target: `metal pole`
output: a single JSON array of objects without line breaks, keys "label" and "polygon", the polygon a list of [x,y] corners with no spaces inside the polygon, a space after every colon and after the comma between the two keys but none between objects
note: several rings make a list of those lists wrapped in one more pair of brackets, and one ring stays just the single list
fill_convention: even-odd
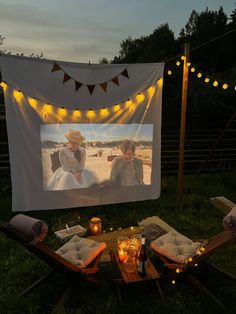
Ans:
[{"label": "metal pole", "polygon": [[189,43],[185,43],[184,48],[183,72],[182,93],[182,100],[181,121],[180,135],[179,150],[179,161],[178,176],[177,197],[178,200],[181,200],[184,191],[183,184],[183,175],[184,153],[185,134],[186,124],[186,113],[187,101],[188,79],[188,68],[187,64],[189,61]]}]

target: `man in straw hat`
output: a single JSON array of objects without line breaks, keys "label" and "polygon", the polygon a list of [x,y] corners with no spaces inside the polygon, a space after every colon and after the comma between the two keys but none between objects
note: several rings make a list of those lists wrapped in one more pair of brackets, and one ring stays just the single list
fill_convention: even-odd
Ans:
[{"label": "man in straw hat", "polygon": [[65,136],[68,141],[68,146],[60,149],[59,153],[59,157],[61,165],[52,175],[49,179],[47,186],[47,190],[64,190],[82,188],[87,188],[94,184],[98,182],[96,174],[92,171],[84,168],[85,164],[86,154],[86,149],[80,146],[85,139],[81,134],[80,130],[70,130]]}]

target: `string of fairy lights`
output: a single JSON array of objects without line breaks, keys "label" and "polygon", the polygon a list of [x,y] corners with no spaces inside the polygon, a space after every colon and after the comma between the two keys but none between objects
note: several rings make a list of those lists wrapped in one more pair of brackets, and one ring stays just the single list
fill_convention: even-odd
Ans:
[{"label": "string of fairy lights", "polygon": [[26,98],[30,106],[36,110],[43,120],[47,120],[50,115],[58,118],[60,123],[62,122],[63,118],[71,116],[74,118],[81,118],[83,114],[86,117],[90,119],[98,117],[104,118],[112,114],[124,111],[124,109],[128,109],[132,113],[138,106],[142,104],[147,97],[150,99],[154,94],[157,86],[162,87],[163,78],[158,78],[155,82],[150,84],[146,89],[136,94],[130,99],[125,99],[125,100],[110,106],[101,106],[100,108],[94,109],[95,108],[83,109],[80,105],[69,108],[65,106],[61,106],[54,103],[48,102],[44,100],[29,94],[25,91],[19,89],[5,81],[0,82],[0,86],[3,88],[4,92],[9,88],[11,88],[12,94],[15,100],[20,104],[23,98]]},{"label": "string of fairy lights", "polygon": [[[200,70],[195,66],[190,63],[192,62],[187,62],[187,68],[188,66],[190,70],[189,72],[193,75],[194,75],[203,82],[209,86],[211,86],[217,88],[217,87],[222,89],[225,90],[232,90],[236,91],[236,85],[231,84],[226,82],[227,81],[222,81],[218,79],[212,78],[212,76],[204,73],[204,72]],[[183,61],[185,57],[186,56],[181,56],[181,58],[176,60],[175,63],[176,67],[180,67],[181,65],[181,61]],[[167,75],[171,76],[173,73],[174,69],[169,67],[166,71]]]}]

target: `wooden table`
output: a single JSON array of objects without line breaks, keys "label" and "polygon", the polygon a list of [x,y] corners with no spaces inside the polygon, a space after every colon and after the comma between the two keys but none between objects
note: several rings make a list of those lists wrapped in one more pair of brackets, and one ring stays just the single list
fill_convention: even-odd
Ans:
[{"label": "wooden table", "polygon": [[125,284],[131,284],[145,282],[150,282],[150,281],[154,282],[154,283],[157,288],[160,295],[162,301],[164,301],[164,296],[161,288],[159,283],[160,275],[155,267],[149,257],[148,256],[146,271],[147,275],[143,277],[139,275],[137,268],[134,272],[129,273],[124,270],[123,264],[119,262],[118,255],[112,250],[110,253],[111,259],[113,263],[114,267],[117,267],[121,276],[121,281]]}]

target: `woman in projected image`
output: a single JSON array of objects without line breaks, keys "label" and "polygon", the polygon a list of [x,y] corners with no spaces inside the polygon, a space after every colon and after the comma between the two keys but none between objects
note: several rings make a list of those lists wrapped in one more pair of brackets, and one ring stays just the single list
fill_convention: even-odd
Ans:
[{"label": "woman in projected image", "polygon": [[141,159],[134,157],[135,153],[135,143],[130,140],[124,140],[121,144],[120,148],[123,155],[117,157],[113,160],[111,172],[110,177],[110,181],[125,187],[132,186],[140,185],[144,185],[143,178],[143,163]]},{"label": "woman in projected image", "polygon": [[68,146],[60,149],[59,153],[59,157],[61,165],[53,174],[49,179],[47,186],[47,190],[65,190],[72,189],[87,188],[98,182],[97,175],[93,172],[84,168],[85,164],[86,154],[85,148],[81,147],[80,144],[84,141],[84,137],[81,135],[80,131],[74,130],[70,130],[65,136],[68,141]]}]

